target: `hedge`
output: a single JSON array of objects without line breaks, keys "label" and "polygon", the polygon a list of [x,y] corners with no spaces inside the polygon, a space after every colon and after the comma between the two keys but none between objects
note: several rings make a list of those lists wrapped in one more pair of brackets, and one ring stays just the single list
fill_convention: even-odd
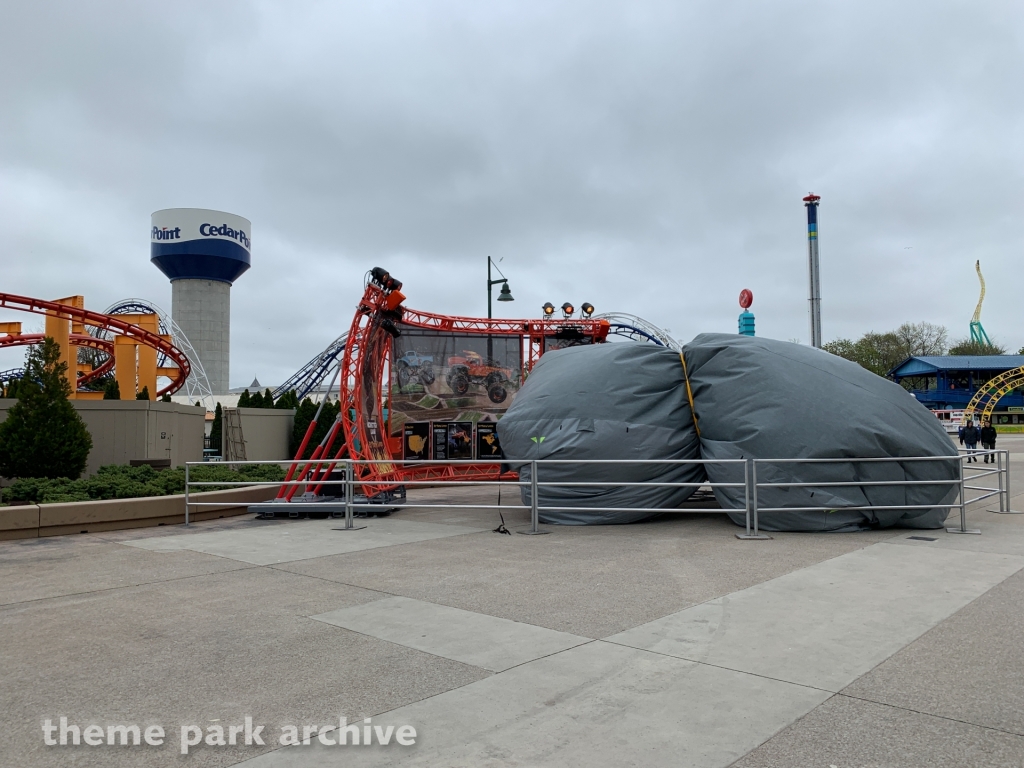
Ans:
[{"label": "hedge", "polygon": [[[147,465],[135,467],[109,465],[100,468],[95,476],[73,481],[65,478],[24,478],[16,480],[2,492],[2,501],[8,503],[14,501],[42,504],[144,497],[183,494],[185,490],[185,473],[183,467],[159,471]],[[242,465],[236,469],[211,463],[206,465],[190,467],[189,481],[217,482],[262,481],[282,481],[286,472],[278,465]],[[233,486],[191,486],[191,492],[223,490]]]}]

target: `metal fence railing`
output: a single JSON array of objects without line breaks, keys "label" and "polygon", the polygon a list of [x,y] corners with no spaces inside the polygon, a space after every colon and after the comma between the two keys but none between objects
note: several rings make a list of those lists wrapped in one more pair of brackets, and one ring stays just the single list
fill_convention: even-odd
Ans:
[{"label": "metal fence railing", "polygon": [[[741,539],[769,539],[760,529],[760,515],[766,513],[803,511],[831,511],[837,507],[765,507],[759,501],[759,492],[769,489],[802,488],[953,486],[957,489],[956,500],[950,503],[915,505],[873,505],[840,507],[845,510],[916,510],[942,508],[959,511],[959,526],[945,529],[951,533],[981,533],[976,529],[967,529],[967,509],[998,496],[999,513],[1010,514],[1009,452],[1005,450],[982,450],[955,456],[871,458],[684,460],[540,460],[515,463],[530,468],[528,480],[462,479],[400,480],[400,485],[409,488],[443,486],[448,487],[529,488],[530,504],[490,504],[471,501],[464,503],[430,503],[425,499],[408,503],[418,509],[530,509],[531,524],[524,534],[542,534],[550,532],[539,528],[541,511],[593,511],[595,507],[545,506],[539,502],[542,488],[622,488],[637,487],[731,489],[742,489],[743,506],[710,508],[689,506],[684,508],[634,507],[599,508],[603,511],[649,512],[653,514],[736,513],[745,515],[745,531],[736,535]],[[341,491],[338,497],[320,497],[314,500],[300,496],[288,502],[274,501],[248,505],[263,510],[279,507],[293,512],[318,510],[336,518],[344,514],[345,527],[337,530],[360,530],[354,522],[356,513],[380,509],[381,504],[357,497],[359,468],[371,464],[386,464],[408,469],[418,466],[496,465],[508,462],[479,460],[452,461],[346,460],[335,461],[337,471],[325,480],[296,479],[285,481],[205,481],[192,479],[192,467],[210,466],[199,461],[185,464],[185,525],[189,525],[193,508],[224,507],[225,501],[195,501],[194,494],[208,487],[291,487],[320,486]],[[893,463],[944,462],[957,464],[956,477],[944,480],[862,480],[807,482],[778,482],[761,480],[769,466],[792,464],[855,464],[878,462]],[[541,479],[544,467],[558,464],[611,466],[632,464],[693,465],[707,464],[734,466],[734,474],[743,477],[732,482],[628,482],[611,480],[558,482]],[[297,468],[302,475],[317,464],[308,460],[276,461],[236,461],[220,462],[219,466],[248,465],[274,465]],[[990,463],[967,463],[968,455],[981,459],[987,456]]]}]

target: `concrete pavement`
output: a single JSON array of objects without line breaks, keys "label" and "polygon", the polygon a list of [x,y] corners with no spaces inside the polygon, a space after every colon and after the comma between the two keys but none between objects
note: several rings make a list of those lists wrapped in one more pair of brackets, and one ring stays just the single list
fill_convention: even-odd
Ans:
[{"label": "concrete pavement", "polygon": [[[629,526],[558,529],[543,537],[497,535],[493,511],[408,508],[355,532],[334,531],[339,521],[230,521],[0,544],[0,766],[319,765],[613,766],[1024,766],[1024,653],[1019,630],[1024,608],[1024,518],[972,508],[968,521],[984,531],[982,536],[895,530],[849,534],[776,534],[772,541],[742,542],[724,517],[704,514]],[[162,747],[44,746],[41,720],[63,715],[80,724],[161,723],[170,737]],[[180,757],[177,726],[242,723],[247,715],[265,727],[265,746],[199,744]],[[315,734],[333,740],[340,716],[350,723],[416,727],[416,746],[323,746]],[[415,500],[461,499],[494,504],[493,490],[439,489],[416,492]],[[308,746],[282,747],[276,743],[285,725],[316,726]],[[1000,441],[1012,450],[1015,479],[1024,471],[1024,439]],[[526,527],[525,513],[511,509],[504,516],[510,528]],[[1024,510],[1024,483],[1014,482],[1013,507]]]}]

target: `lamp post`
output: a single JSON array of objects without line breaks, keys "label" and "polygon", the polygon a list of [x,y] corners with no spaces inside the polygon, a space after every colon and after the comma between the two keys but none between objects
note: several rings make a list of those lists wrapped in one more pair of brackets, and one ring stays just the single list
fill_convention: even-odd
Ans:
[{"label": "lamp post", "polygon": [[[507,279],[494,263],[489,255],[488,257],[487,289],[488,301],[488,319],[492,319],[492,287],[498,284],[502,285],[498,298],[498,302],[509,302],[514,300],[509,287]],[[488,365],[493,359],[493,343],[491,334],[488,333],[487,339],[488,361]],[[492,279],[492,275],[491,270],[492,266],[501,275],[501,279]]]},{"label": "lamp post", "polygon": [[[492,319],[492,286],[502,283],[502,287],[499,293],[498,301],[503,302],[515,301],[508,285],[508,281],[492,261],[491,257],[488,256],[488,269],[487,282],[488,304],[488,319]],[[492,279],[491,269],[492,265],[501,275],[501,279]]]}]

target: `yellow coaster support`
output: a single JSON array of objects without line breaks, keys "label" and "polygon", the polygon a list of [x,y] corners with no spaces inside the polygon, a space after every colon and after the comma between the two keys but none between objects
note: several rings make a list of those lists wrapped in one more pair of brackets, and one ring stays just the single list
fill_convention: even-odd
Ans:
[{"label": "yellow coaster support", "polygon": [[[45,322],[45,336],[53,338],[60,348],[60,355],[59,362],[68,363],[65,377],[71,389],[70,399],[75,399],[77,395],[77,351],[73,351],[70,342],[70,336],[73,324],[70,318],[57,312],[47,312]],[[80,309],[84,309],[84,296],[78,295],[54,300],[54,303],[70,306]],[[84,326],[76,322],[74,332],[82,332]]]},{"label": "yellow coaster support", "polygon": [[[122,399],[131,399],[147,387],[150,401],[156,399],[158,371],[157,367],[158,353],[156,348],[141,344],[129,337],[119,334],[115,339],[115,373]],[[157,314],[121,314],[118,318],[138,326],[155,334],[159,334],[159,319]]]}]

